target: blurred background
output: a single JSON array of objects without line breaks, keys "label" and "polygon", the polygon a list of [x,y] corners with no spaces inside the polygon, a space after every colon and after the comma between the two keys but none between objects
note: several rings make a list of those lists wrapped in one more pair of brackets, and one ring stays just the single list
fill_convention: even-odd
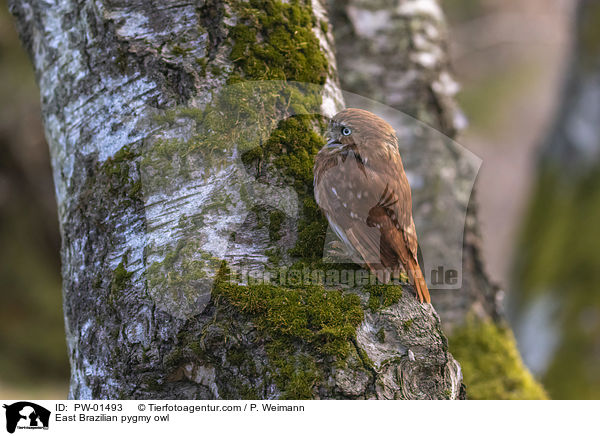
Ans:
[{"label": "blurred background", "polygon": [[[491,277],[507,291],[507,309],[525,361],[553,398],[600,398],[600,291],[595,280],[600,270],[600,232],[596,229],[600,220],[600,173],[589,155],[570,152],[582,138],[592,152],[600,148],[600,104],[600,8],[591,0],[577,20],[575,0],[441,0],[450,25],[451,52],[456,78],[463,85],[458,100],[470,123],[458,141],[484,159],[477,186],[486,265]],[[0,2],[0,398],[30,397],[43,398],[65,398],[68,390],[68,367],[61,304],[59,247],[60,241],[48,152],[41,124],[38,92],[28,58],[21,48],[4,0]],[[578,84],[585,82],[589,88],[579,89]],[[568,160],[570,170],[562,170]]]}]

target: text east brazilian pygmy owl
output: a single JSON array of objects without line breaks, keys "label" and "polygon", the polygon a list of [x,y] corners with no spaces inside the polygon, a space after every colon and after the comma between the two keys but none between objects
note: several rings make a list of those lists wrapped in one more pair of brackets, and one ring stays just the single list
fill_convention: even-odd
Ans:
[{"label": "text east brazilian pygmy owl", "polygon": [[358,263],[364,263],[382,282],[388,282],[392,276],[404,270],[415,288],[420,301],[430,302],[430,296],[417,259],[417,236],[412,216],[411,192],[398,149],[398,141],[394,130],[386,121],[367,111],[353,108],[340,111],[330,122],[327,133],[327,143],[316,156],[314,171],[314,191],[316,201],[325,214],[331,227],[343,242],[350,256]]}]

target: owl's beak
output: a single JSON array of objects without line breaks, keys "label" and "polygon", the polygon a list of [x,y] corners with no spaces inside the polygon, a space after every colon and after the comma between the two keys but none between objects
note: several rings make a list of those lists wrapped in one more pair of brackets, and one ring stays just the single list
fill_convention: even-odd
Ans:
[{"label": "owl's beak", "polygon": [[327,147],[329,148],[333,148],[340,147],[342,144],[338,142],[334,139],[330,139],[326,144]]}]

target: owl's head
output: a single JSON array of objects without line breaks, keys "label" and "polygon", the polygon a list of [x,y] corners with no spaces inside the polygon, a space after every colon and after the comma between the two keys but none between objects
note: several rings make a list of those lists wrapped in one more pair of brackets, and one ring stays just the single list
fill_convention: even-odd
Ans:
[{"label": "owl's head", "polygon": [[349,145],[355,145],[360,148],[366,148],[387,146],[395,146],[397,141],[394,129],[384,120],[368,111],[354,108],[350,108],[337,113],[330,121],[327,131],[327,148],[342,148]]}]

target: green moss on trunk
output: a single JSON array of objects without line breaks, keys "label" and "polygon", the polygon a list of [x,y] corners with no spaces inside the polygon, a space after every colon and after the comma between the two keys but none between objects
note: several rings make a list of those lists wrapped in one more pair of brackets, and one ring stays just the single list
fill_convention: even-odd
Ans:
[{"label": "green moss on trunk", "polygon": [[327,76],[328,66],[326,59],[319,46],[319,42],[312,30],[317,24],[309,1],[295,0],[288,2],[273,0],[250,0],[249,2],[239,1],[234,3],[234,10],[239,19],[238,25],[232,27],[230,36],[234,43],[230,56],[238,70],[229,78],[230,84],[242,80],[289,80],[309,83],[324,84]]},{"label": "green moss on trunk", "polygon": [[115,305],[118,299],[126,288],[131,285],[131,277],[133,276],[133,272],[128,271],[125,266],[128,264],[127,256],[123,256],[122,260],[114,271],[112,280],[110,290],[109,302]]},{"label": "green moss on trunk", "polygon": [[481,400],[486,399],[547,399],[547,395],[541,386],[533,377],[523,363],[518,352],[513,334],[508,328],[501,327],[492,322],[484,322],[471,320],[455,331],[449,341],[450,352],[460,362],[463,372],[464,382],[467,387],[469,398]]},{"label": "green moss on trunk", "polygon": [[600,361],[597,351],[600,324],[597,320],[600,312],[600,294],[597,290],[600,279],[600,256],[597,251],[600,238],[600,169],[596,167],[576,175],[547,163],[541,170],[522,234],[520,248],[515,270],[515,280],[518,291],[513,297],[521,308],[526,308],[543,296],[556,302],[560,309],[552,321],[561,334],[558,346],[542,379],[552,398],[561,399],[600,399],[600,378],[597,374]]},{"label": "green moss on trunk", "polygon": [[378,284],[373,285],[368,285],[363,287],[363,291],[369,294],[368,306],[371,311],[376,311],[382,308],[388,307],[398,302],[402,295],[402,286],[397,286]]},{"label": "green moss on trunk", "polygon": [[282,391],[282,398],[293,398],[298,399],[314,397],[313,386],[319,381],[323,380],[323,369],[319,367],[325,362],[342,364],[352,350],[358,325],[363,321],[364,313],[360,300],[357,295],[344,293],[336,290],[326,290],[320,286],[306,286],[299,288],[281,287],[267,284],[242,286],[230,282],[227,274],[222,271],[215,286],[213,297],[216,305],[229,304],[250,318],[267,340],[266,350],[278,388]]}]

